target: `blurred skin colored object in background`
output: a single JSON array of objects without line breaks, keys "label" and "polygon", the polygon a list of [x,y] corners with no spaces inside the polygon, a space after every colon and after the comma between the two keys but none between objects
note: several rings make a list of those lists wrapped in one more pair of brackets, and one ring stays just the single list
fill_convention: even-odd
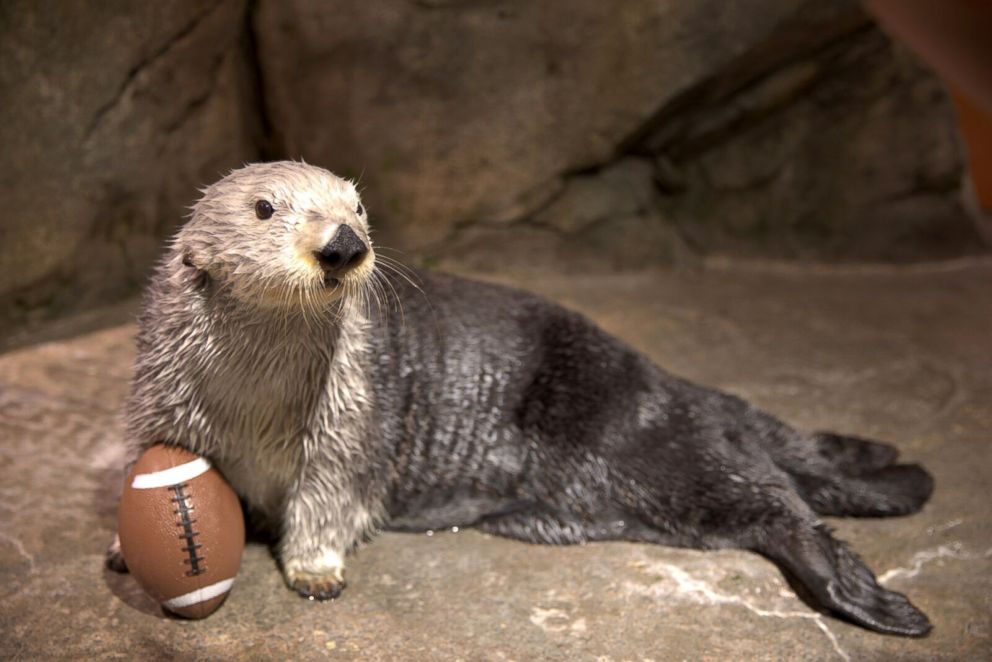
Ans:
[{"label": "blurred skin colored object in background", "polygon": [[866,5],[889,33],[912,48],[949,83],[958,113],[962,135],[967,145],[969,165],[975,200],[983,211],[976,214],[980,231],[992,243],[992,0],[866,0]]},{"label": "blurred skin colored object in background", "polygon": [[885,30],[915,50],[940,74],[984,109],[985,113],[992,115],[992,0],[867,0],[866,5],[879,20]]},{"label": "blurred skin colored object in background", "polygon": [[984,217],[979,219],[979,228],[988,242],[992,243],[992,113],[986,112],[965,93],[952,89],[952,95],[957,111],[961,132],[967,145],[969,171],[974,193],[974,200],[981,209]]}]

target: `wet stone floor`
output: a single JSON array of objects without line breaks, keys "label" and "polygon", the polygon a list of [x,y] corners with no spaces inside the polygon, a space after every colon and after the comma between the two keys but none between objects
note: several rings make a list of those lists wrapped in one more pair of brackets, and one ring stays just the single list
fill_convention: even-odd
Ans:
[{"label": "wet stone floor", "polygon": [[103,554],[114,524],[122,452],[119,410],[131,369],[133,325],[119,326],[0,354],[0,659],[489,660],[978,660],[992,657],[992,262],[895,268],[801,269],[715,264],[699,270],[610,276],[517,278],[542,293],[584,312],[677,374],[742,395],[799,427],[840,431],[895,442],[906,460],[922,462],[938,480],[935,495],[921,514],[895,520],[830,520],[890,587],[908,594],[936,626],[928,639],[915,640],[877,635],[814,611],[794,594],[774,564],[741,551],[702,552],[636,544],[604,543],[554,548],[500,539],[470,531],[382,535],[349,559],[349,588],[337,602],[303,601],[284,587],[270,552],[261,544],[249,544],[239,578],[226,604],[212,617],[196,623],[164,617],[130,578],[103,570]]}]

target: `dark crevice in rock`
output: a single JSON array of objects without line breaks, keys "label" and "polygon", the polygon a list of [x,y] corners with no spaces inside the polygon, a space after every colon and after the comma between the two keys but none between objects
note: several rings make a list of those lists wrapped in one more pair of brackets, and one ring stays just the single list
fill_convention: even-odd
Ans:
[{"label": "dark crevice in rock", "polygon": [[470,11],[482,7],[488,7],[490,3],[486,0],[468,2],[465,0],[412,0],[412,4],[419,8],[429,11],[438,10]]},{"label": "dark crevice in rock", "polygon": [[219,72],[226,58],[226,54],[220,54],[211,61],[209,75],[210,82],[205,92],[192,99],[185,107],[180,110],[178,116],[163,128],[165,133],[169,134],[173,133],[185,125],[187,121],[199,111],[209,100],[212,96],[217,86]]},{"label": "dark crevice in rock", "polygon": [[[569,174],[564,174],[555,180],[560,183],[553,194],[548,196],[539,203],[530,208],[525,212],[504,222],[494,223],[487,223],[490,225],[511,227],[517,225],[529,225],[535,227],[545,228],[544,225],[537,223],[535,219],[544,211],[555,204],[564,194],[567,188],[569,178],[574,175]],[[461,224],[463,227],[474,224],[471,222]],[[558,230],[554,228],[546,228],[554,231]]]},{"label": "dark crevice in rock", "polygon": [[961,179],[945,177],[938,179],[915,181],[910,189],[893,193],[881,199],[881,203],[895,202],[917,198],[923,196],[950,196],[957,195],[961,189]]},{"label": "dark crevice in rock", "polygon": [[102,122],[106,116],[120,101],[141,73],[149,66],[168,53],[180,42],[190,36],[203,21],[224,4],[223,0],[213,4],[195,16],[177,32],[166,40],[164,44],[149,55],[143,58],[129,70],[112,98],[97,110],[84,135],[85,139],[89,139]]},{"label": "dark crevice in rock", "polygon": [[256,20],[260,0],[249,0],[245,10],[243,50],[249,75],[250,92],[253,98],[253,107],[257,128],[257,135],[255,139],[255,145],[261,160],[270,161],[285,158],[284,142],[271,116],[266,89],[264,68],[262,64],[259,44],[256,32]]},{"label": "dark crevice in rock", "polygon": [[[760,85],[765,81],[800,62],[811,62],[821,59],[825,52],[855,36],[875,29],[862,11],[854,10],[842,13],[825,24],[802,25],[797,21],[790,21],[774,30],[764,42],[739,58],[730,66],[684,92],[658,109],[655,114],[619,143],[616,152],[620,156],[630,153],[649,154],[665,151],[682,138],[681,132],[686,116],[696,116]],[[737,126],[724,126],[719,135],[706,131],[706,137],[715,141]],[[781,106],[789,103],[791,99],[782,99]]]},{"label": "dark crevice in rock", "polygon": [[497,221],[474,218],[462,219],[452,224],[452,231],[446,239],[439,241],[437,245],[442,245],[449,239],[455,236],[460,228],[476,226],[509,227],[516,225],[527,225],[560,233],[559,229],[538,222],[534,219],[558,201],[566,191],[569,183],[575,179],[595,176],[625,157],[621,155],[604,161],[591,164],[585,164],[563,170],[548,182],[561,182],[553,194],[541,199],[538,203],[525,209],[521,212]]}]

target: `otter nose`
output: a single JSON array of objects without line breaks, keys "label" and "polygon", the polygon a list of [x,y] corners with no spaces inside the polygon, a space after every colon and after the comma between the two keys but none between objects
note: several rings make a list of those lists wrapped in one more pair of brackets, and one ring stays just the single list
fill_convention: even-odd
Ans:
[{"label": "otter nose", "polygon": [[339,275],[359,265],[369,251],[368,247],[348,225],[341,225],[332,240],[322,248],[314,253],[317,260],[326,273]]}]

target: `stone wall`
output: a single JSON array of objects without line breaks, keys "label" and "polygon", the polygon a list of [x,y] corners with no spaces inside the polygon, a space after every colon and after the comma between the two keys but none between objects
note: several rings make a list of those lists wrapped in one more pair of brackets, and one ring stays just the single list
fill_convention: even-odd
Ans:
[{"label": "stone wall", "polygon": [[0,225],[0,330],[127,296],[140,288],[165,239],[180,223],[198,188],[232,166],[258,157],[253,114],[244,110],[256,105],[246,29],[245,3],[241,0],[207,3],[184,0],[150,3],[38,3],[27,1],[5,2],[0,9],[0,94],[4,100],[0,128],[0,179],[5,197]]},{"label": "stone wall", "polygon": [[400,1],[228,0],[213,3],[175,0],[147,5],[5,3],[0,7],[1,179],[6,198],[0,225],[0,331],[134,294],[198,190],[232,167],[260,158],[301,158],[361,180],[379,242],[404,250],[410,260],[486,269],[609,269],[638,267],[715,254],[789,258],[899,260],[957,255],[980,250],[980,243],[957,202],[963,162],[950,107],[937,81],[878,32],[852,0],[754,0],[718,3],[701,0]]}]

